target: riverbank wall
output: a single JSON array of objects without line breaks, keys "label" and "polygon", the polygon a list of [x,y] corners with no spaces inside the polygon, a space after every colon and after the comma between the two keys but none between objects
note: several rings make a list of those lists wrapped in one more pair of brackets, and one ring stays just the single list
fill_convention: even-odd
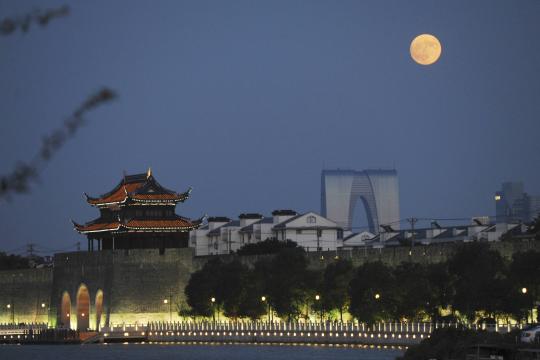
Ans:
[{"label": "riverbank wall", "polygon": [[[53,266],[49,268],[0,271],[0,323],[36,323],[45,322],[52,326],[60,326],[83,330],[88,328],[98,329],[102,326],[115,323],[135,323],[144,324],[155,321],[181,320],[177,311],[185,305],[184,289],[192,273],[202,267],[211,257],[194,257],[192,249],[167,249],[162,253],[153,249],[61,253],[54,256]],[[457,243],[448,244],[374,249],[358,249],[308,253],[311,268],[322,268],[337,259],[350,259],[356,267],[367,262],[380,261],[392,267],[406,261],[425,263],[434,263],[447,260],[461,244]],[[540,241],[520,240],[488,243],[491,247],[501,253],[504,258],[510,259],[514,253],[530,250],[540,251]],[[237,257],[233,255],[221,256],[226,261],[236,258],[247,264],[254,264],[261,256]]]}]

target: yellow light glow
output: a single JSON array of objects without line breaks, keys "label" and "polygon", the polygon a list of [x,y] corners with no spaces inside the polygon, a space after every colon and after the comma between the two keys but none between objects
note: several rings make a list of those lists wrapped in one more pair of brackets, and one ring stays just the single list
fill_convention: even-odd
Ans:
[{"label": "yellow light glow", "polygon": [[213,303],[216,301],[215,297],[212,297],[211,300],[212,304]]},{"label": "yellow light glow", "polygon": [[526,294],[528,290],[527,289],[526,287],[523,287],[521,290],[522,293],[525,294]]},{"label": "yellow light glow", "polygon": [[261,299],[261,301],[265,302],[266,301],[266,297],[264,296],[262,296]]},{"label": "yellow light glow", "polygon": [[376,298],[374,299],[380,299],[380,294],[376,293],[374,297]]},{"label": "yellow light glow", "polygon": [[10,309],[11,308],[11,304],[7,304],[7,308]]},{"label": "yellow light glow", "polygon": [[41,306],[43,308],[45,308],[46,304],[44,303],[42,303]]},{"label": "yellow light glow", "polygon": [[424,65],[430,65],[436,62],[439,58],[441,54],[442,50],[441,44],[438,39],[434,36],[430,34],[421,34],[414,38],[410,46],[410,53],[413,60],[419,64]]},{"label": "yellow light glow", "polygon": [[163,302],[165,304],[169,303],[168,302],[168,299],[164,299]]},{"label": "yellow light glow", "polygon": [[495,195],[495,201],[500,201],[502,197],[500,196],[502,195]]},{"label": "yellow light glow", "polygon": [[316,301],[320,300],[320,295],[316,294],[318,295],[315,295],[315,300],[318,300]]}]

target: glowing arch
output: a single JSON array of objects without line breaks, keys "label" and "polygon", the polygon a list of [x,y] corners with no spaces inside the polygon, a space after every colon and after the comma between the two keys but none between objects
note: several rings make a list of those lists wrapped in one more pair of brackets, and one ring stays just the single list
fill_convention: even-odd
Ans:
[{"label": "glowing arch", "polygon": [[65,290],[62,295],[60,307],[60,322],[59,327],[70,328],[71,304],[71,299],[69,293]]},{"label": "glowing arch", "polygon": [[99,289],[96,294],[95,300],[95,304],[96,324],[96,330],[99,330],[103,311],[103,290]]},{"label": "glowing arch", "polygon": [[90,305],[90,298],[88,289],[85,284],[81,284],[77,292],[77,301],[76,299],[77,307],[77,330],[86,331],[89,327]]}]

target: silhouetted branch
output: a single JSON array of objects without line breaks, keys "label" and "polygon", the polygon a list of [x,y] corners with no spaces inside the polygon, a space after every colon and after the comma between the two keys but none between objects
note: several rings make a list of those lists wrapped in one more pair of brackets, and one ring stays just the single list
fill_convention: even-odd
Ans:
[{"label": "silhouetted branch", "polygon": [[87,112],[97,107],[114,99],[117,95],[110,89],[104,88],[83,102],[64,123],[63,127],[55,130],[50,134],[44,137],[39,152],[33,161],[29,163],[20,162],[10,174],[0,176],[0,200],[7,197],[12,193],[25,193],[29,191],[30,183],[37,180],[39,173],[46,164],[52,157],[64,144],[68,140],[76,133],[79,128],[85,124],[85,120],[83,117]]},{"label": "silhouetted branch", "polygon": [[46,26],[51,19],[56,18],[67,16],[69,13],[69,7],[65,5],[61,7],[56,9],[36,10],[32,13],[14,18],[7,18],[3,19],[0,23],[0,35],[9,35],[16,31],[19,27],[25,34],[28,30],[32,22],[39,24],[41,26]]}]

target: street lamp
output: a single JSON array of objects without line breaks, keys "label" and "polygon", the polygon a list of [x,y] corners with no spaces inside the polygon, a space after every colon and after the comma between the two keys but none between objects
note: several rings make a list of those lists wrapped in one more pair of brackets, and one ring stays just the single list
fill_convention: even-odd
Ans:
[{"label": "street lamp", "polygon": [[381,296],[380,295],[379,293],[376,293],[374,296],[376,300],[379,300]]},{"label": "street lamp", "polygon": [[172,320],[172,306],[171,295],[169,295],[169,298],[165,298],[163,301],[163,304],[167,305],[168,303],[169,307],[169,322],[173,321]]},{"label": "street lamp", "polygon": [[527,293],[528,289],[525,287],[524,286],[521,290],[522,293],[525,294]]},{"label": "street lamp", "polygon": [[213,322],[215,323],[215,301],[216,301],[215,297],[211,297],[212,309]]},{"label": "street lamp", "polygon": [[319,294],[316,294],[315,297],[315,299],[318,303],[320,315],[320,321],[322,324],[323,319],[322,306],[319,302],[321,298]]},{"label": "street lamp", "polygon": [[10,303],[6,305],[6,307],[8,310],[8,312],[11,308],[11,315],[13,325],[15,323],[14,316],[14,305],[13,305]]},{"label": "street lamp", "polygon": [[265,301],[267,304],[267,314],[268,322],[270,322],[270,305],[268,301],[267,303],[267,299],[266,296],[261,296],[261,300],[264,304]]}]

